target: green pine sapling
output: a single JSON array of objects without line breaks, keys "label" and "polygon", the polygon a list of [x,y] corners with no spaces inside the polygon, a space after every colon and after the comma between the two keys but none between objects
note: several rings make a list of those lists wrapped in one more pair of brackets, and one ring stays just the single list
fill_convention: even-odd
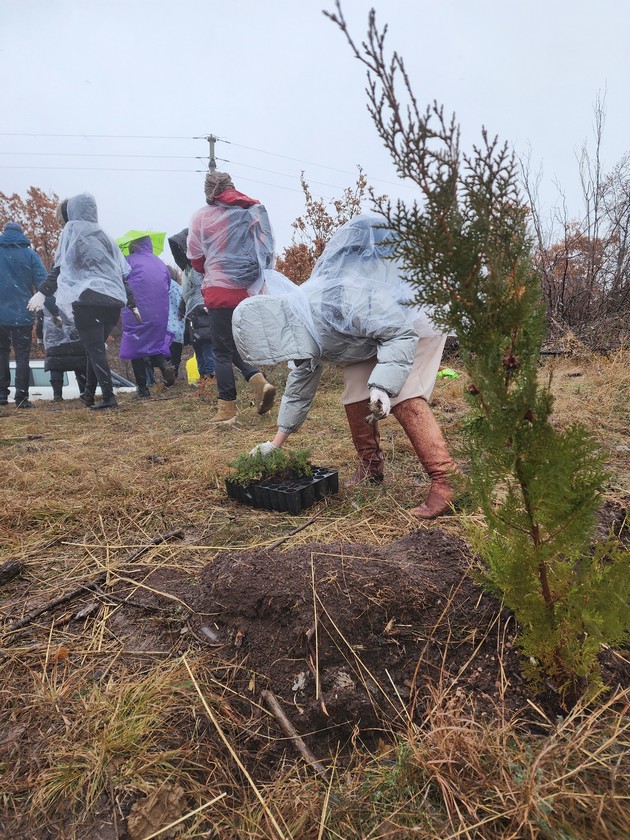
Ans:
[{"label": "green pine sapling", "polygon": [[266,455],[245,453],[240,454],[230,465],[232,471],[229,477],[230,481],[241,486],[246,486],[260,480],[275,477],[289,477],[293,478],[313,475],[313,470],[310,460],[310,450],[305,449],[293,450],[284,450],[279,448]]},{"label": "green pine sapling", "polygon": [[[529,678],[553,688],[567,704],[601,684],[597,655],[603,644],[615,644],[627,637],[629,629],[629,595],[628,555],[614,539],[592,552],[595,518],[605,477],[603,457],[589,431],[577,423],[561,431],[551,424],[552,398],[549,387],[538,382],[540,348],[545,326],[540,280],[532,260],[532,247],[528,230],[529,210],[521,196],[514,155],[482,131],[482,143],[465,156],[460,149],[460,130],[454,118],[447,120],[437,103],[420,112],[400,55],[384,56],[386,28],[379,30],[371,11],[367,40],[358,48],[350,36],[338,1],[336,14],[327,14],[342,29],[356,57],[367,66],[369,111],[401,177],[411,179],[419,188],[421,198],[411,205],[375,202],[396,235],[394,250],[416,290],[416,302],[433,306],[435,322],[456,333],[470,383],[468,390],[471,412],[465,430],[472,467],[468,490],[485,515],[485,525],[476,535],[475,546],[482,560],[485,580],[514,613],[520,627],[520,641]],[[397,98],[400,86],[407,104],[403,107]]]}]

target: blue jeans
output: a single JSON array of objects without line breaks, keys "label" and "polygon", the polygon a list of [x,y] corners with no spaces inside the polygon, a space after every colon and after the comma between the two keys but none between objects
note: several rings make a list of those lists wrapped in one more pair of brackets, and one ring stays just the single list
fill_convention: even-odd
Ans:
[{"label": "blue jeans", "polygon": [[234,308],[221,308],[219,309],[210,309],[208,314],[213,337],[213,347],[215,355],[216,365],[215,369],[218,395],[218,399],[225,401],[235,401],[237,396],[236,383],[233,368],[236,367],[248,382],[259,370],[242,359],[235,345],[232,333],[232,317]]},{"label": "blue jeans", "polygon": [[195,355],[200,376],[215,375],[215,357],[212,342],[207,339],[200,339],[192,342]]}]

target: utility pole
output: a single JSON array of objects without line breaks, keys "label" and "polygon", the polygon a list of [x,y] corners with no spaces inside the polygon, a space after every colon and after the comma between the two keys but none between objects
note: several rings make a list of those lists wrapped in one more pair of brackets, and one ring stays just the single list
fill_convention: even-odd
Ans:
[{"label": "utility pole", "polygon": [[209,164],[208,168],[210,172],[216,171],[216,163],[214,153],[215,147],[215,143],[218,138],[213,135],[207,135],[206,138],[209,144]]},{"label": "utility pole", "polygon": [[216,171],[217,167],[215,157],[215,143],[220,139],[214,135],[210,134],[211,135],[204,135],[196,136],[192,139],[203,139],[207,140],[209,147],[209,159],[208,170],[212,172]]}]

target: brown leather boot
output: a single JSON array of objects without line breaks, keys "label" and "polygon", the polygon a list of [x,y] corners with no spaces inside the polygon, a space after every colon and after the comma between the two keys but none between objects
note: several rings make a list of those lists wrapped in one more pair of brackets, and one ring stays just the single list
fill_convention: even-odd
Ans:
[{"label": "brown leather boot", "polygon": [[229,401],[218,399],[218,411],[214,418],[209,422],[214,423],[232,424],[236,422],[236,401]]},{"label": "brown leather boot", "polygon": [[455,494],[452,479],[458,468],[448,452],[446,443],[438,424],[430,408],[424,399],[418,397],[406,400],[393,407],[392,412],[403,428],[414,448],[419,460],[431,479],[431,486],[426,501],[421,505],[411,510],[411,514],[422,519],[432,519],[451,512]]},{"label": "brown leather boot", "polygon": [[248,381],[254,390],[257,404],[257,413],[261,415],[269,411],[273,405],[276,392],[276,388],[266,380],[262,373],[258,372],[251,377]]},{"label": "brown leather boot", "polygon": [[384,458],[380,445],[380,437],[377,423],[371,424],[366,423],[365,419],[369,414],[369,399],[344,405],[351,433],[352,439],[360,459],[360,462],[353,476],[345,482],[344,486],[349,489],[363,482],[379,483],[383,481],[384,475]]}]

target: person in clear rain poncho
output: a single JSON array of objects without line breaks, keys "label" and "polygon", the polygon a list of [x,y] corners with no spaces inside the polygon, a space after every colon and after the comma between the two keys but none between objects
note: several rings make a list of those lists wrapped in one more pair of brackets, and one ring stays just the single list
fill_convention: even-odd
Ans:
[{"label": "person in clear rain poncho", "polygon": [[251,451],[265,454],[283,445],[289,435],[298,430],[307,416],[326,362],[344,367],[343,401],[353,441],[360,459],[357,470],[345,486],[351,487],[363,481],[382,482],[384,473],[378,423],[392,412],[404,429],[432,483],[426,502],[410,511],[420,519],[430,519],[451,511],[454,497],[452,478],[457,469],[428,403],[438,371],[446,338],[432,323],[426,307],[404,305],[414,298],[413,290],[400,274],[400,265],[391,258],[390,234],[379,217],[364,215],[353,218],[335,233],[316,264],[310,279],[298,287],[276,273],[268,273],[268,294],[248,299],[236,308],[233,318],[234,340],[243,357],[254,363],[270,365],[289,360],[290,370],[278,417],[278,431],[273,440],[258,445]]},{"label": "person in clear rain poncho", "polygon": [[236,306],[249,296],[256,295],[261,291],[264,280],[264,270],[272,267],[274,256],[274,240],[267,212],[261,203],[236,190],[228,173],[212,171],[206,175],[204,187],[207,205],[194,213],[189,226],[187,240],[187,256],[194,270],[203,275],[201,290],[207,311],[215,358],[215,370],[218,395],[218,412],[211,422],[220,423],[234,423],[236,419],[236,386],[233,367],[237,368],[253,389],[259,414],[265,414],[272,406],[276,389],[257,368],[242,359],[234,343],[231,326],[232,314]]},{"label": "person in clear rain poncho", "polygon": [[[71,311],[78,333],[87,354],[86,385],[82,398],[86,405],[94,409],[116,408],[117,404],[113,391],[111,373],[106,351],[106,340],[119,319],[122,307],[127,305],[134,311],[134,317],[139,318],[134,297],[125,280],[131,269],[117,244],[98,224],[96,201],[90,193],[83,193],[64,200],[58,207],[59,222],[64,225],[56,254],[53,268],[44,282],[39,285],[39,291],[29,300],[28,307],[32,312],[42,308],[46,296],[55,295],[56,303],[61,311]],[[96,384],[100,386],[103,399],[95,404]]]}]

